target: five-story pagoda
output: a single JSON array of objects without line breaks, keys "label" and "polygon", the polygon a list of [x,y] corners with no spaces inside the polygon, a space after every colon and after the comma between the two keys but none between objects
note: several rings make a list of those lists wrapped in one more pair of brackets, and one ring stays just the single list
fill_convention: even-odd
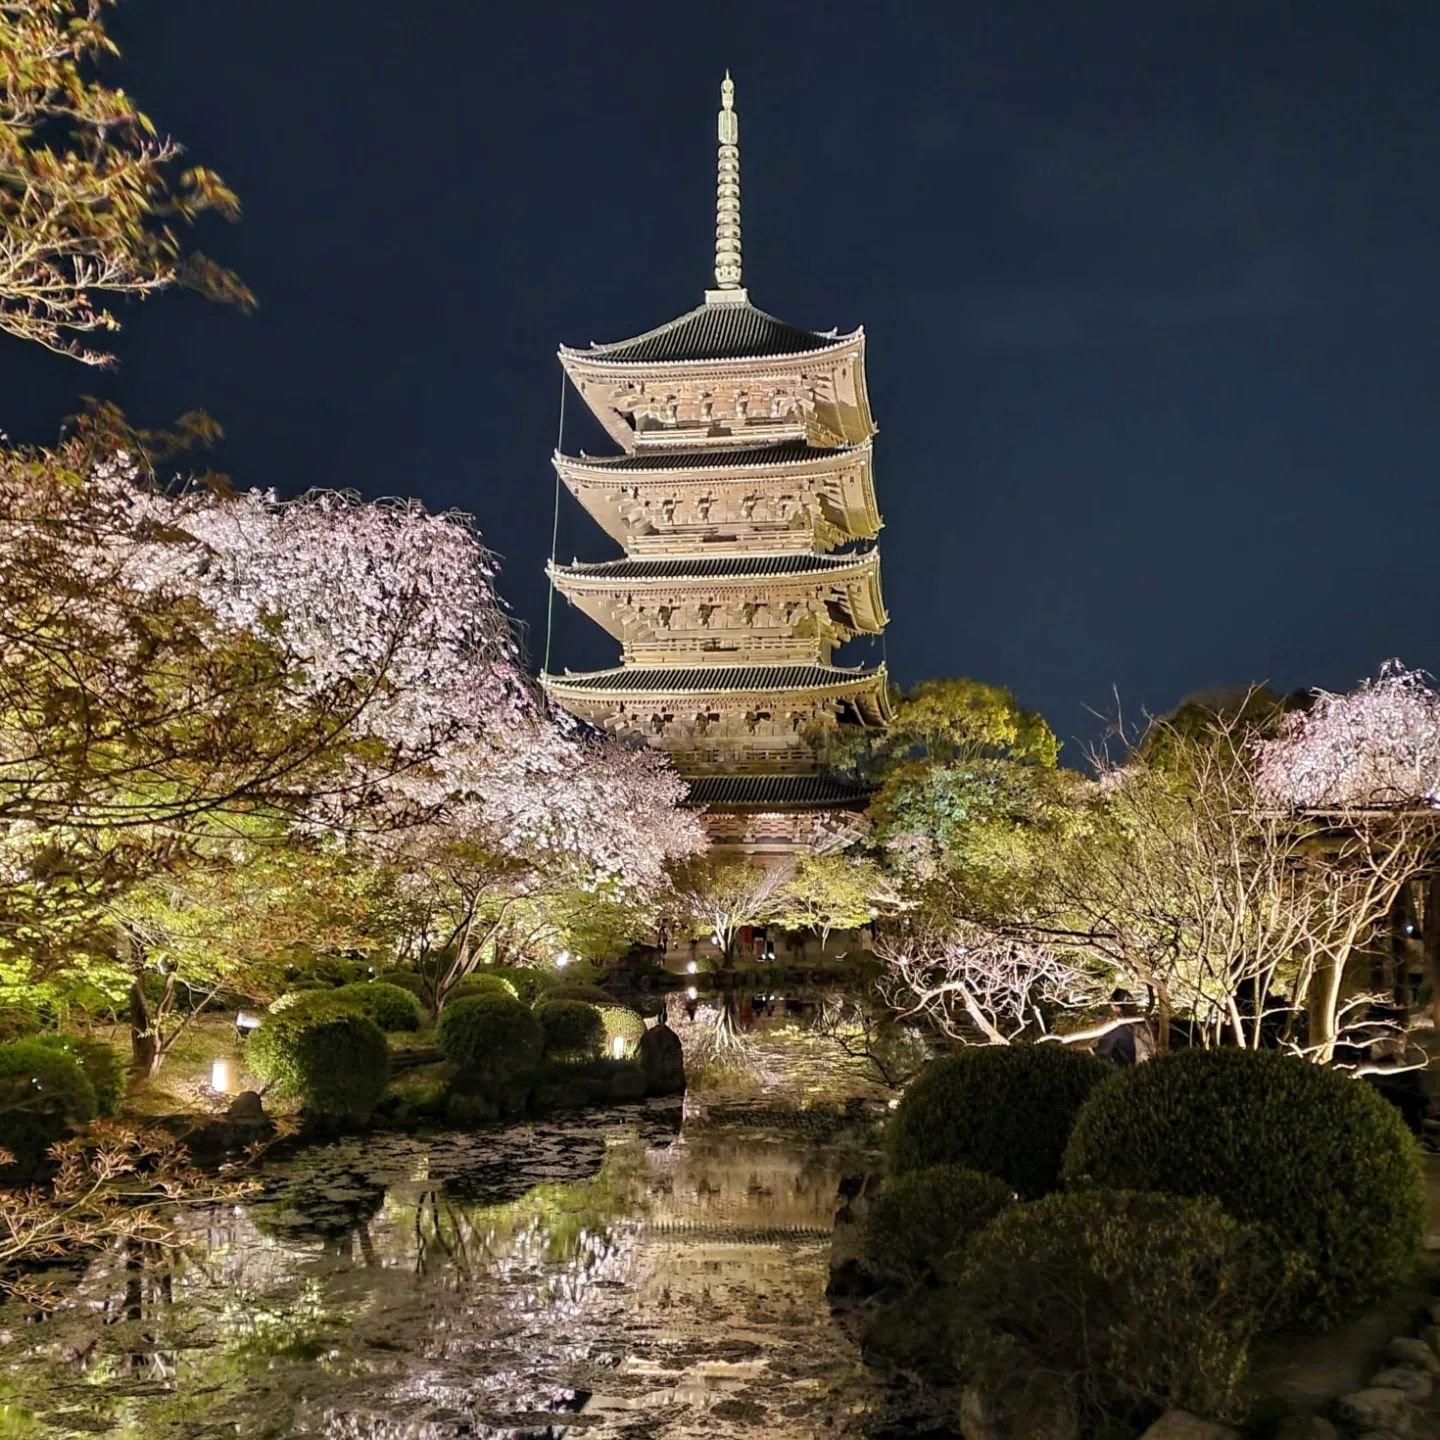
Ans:
[{"label": "five-story pagoda", "polygon": [[714,843],[760,856],[833,843],[851,834],[865,793],[825,772],[826,733],[840,726],[879,727],[888,721],[885,669],[835,665],[835,648],[857,635],[877,635],[886,623],[873,540],[880,529],[871,472],[872,419],[865,388],[863,331],[818,333],[796,328],[752,306],[741,283],[738,123],[727,73],[720,110],[715,285],[698,308],[631,340],[558,352],[566,375],[624,453],[610,457],[555,455],[554,464],[566,486],[626,554],[620,561],[549,566],[554,587],[622,643],[622,664],[610,670],[543,677],[551,697],[582,719],[664,748],[691,783],[691,802],[704,807]]}]

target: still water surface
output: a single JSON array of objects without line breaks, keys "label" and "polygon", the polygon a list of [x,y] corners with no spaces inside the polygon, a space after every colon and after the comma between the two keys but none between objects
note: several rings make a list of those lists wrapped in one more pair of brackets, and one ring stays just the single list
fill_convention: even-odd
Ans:
[{"label": "still water surface", "polygon": [[73,1308],[39,1324],[13,1306],[0,1313],[0,1439],[98,1434],[148,1440],[313,1436],[446,1440],[456,1437],[760,1437],[775,1440],[872,1434],[886,1405],[882,1391],[824,1301],[829,1239],[846,1144],[790,1125],[684,1120],[678,1101],[490,1132],[361,1137],[312,1148],[268,1168],[264,1196],[238,1206],[186,1212],[181,1221],[196,1253],[168,1267],[123,1250],[95,1262],[77,1286]]}]

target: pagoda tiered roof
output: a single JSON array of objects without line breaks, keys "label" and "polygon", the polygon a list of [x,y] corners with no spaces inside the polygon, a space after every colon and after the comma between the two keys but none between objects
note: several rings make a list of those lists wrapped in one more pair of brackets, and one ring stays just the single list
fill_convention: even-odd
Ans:
[{"label": "pagoda tiered roof", "polygon": [[561,356],[600,360],[610,364],[681,364],[797,356],[837,347],[858,338],[860,331],[842,336],[835,330],[816,332],[796,327],[754,306],[739,292],[725,292],[724,299],[711,299],[669,322],[627,340],[584,347],[561,347]]},{"label": "pagoda tiered roof", "polygon": [[761,446],[736,445],[702,449],[672,450],[651,446],[639,452],[608,456],[568,456],[556,453],[555,464],[568,468],[664,476],[676,471],[721,472],[738,468],[786,468],[812,461],[835,463],[869,449],[868,442],[860,446],[814,446],[803,440],[788,440]]},{"label": "pagoda tiered roof", "polygon": [[555,567],[555,576],[571,580],[594,580],[661,581],[710,579],[717,580],[745,580],[762,577],[792,577],[832,575],[849,571],[868,571],[878,567],[878,554],[874,550],[858,553],[818,554],[799,552],[771,555],[737,554],[648,559],[625,559]]},{"label": "pagoda tiered roof", "polygon": [[871,791],[839,777],[816,775],[714,775],[696,777],[690,783],[686,804],[697,807],[731,810],[781,811],[815,809],[865,809],[871,798]]}]

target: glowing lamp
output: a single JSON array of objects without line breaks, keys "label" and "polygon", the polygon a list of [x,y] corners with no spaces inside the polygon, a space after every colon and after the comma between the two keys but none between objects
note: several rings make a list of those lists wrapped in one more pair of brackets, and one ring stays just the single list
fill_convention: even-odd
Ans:
[{"label": "glowing lamp", "polygon": [[625,1058],[626,1045],[625,1038],[620,1035],[612,1037],[610,1046],[612,1058],[619,1060]]},{"label": "glowing lamp", "polygon": [[231,1060],[222,1058],[212,1061],[211,1080],[211,1089],[217,1093],[224,1094],[229,1094],[233,1092],[233,1065]]},{"label": "glowing lamp", "polygon": [[687,998],[693,1001],[694,1000],[698,999],[698,991],[696,987],[690,986],[687,990]]},{"label": "glowing lamp", "polygon": [[567,966],[571,958],[569,952],[565,950],[561,950],[555,957],[555,964],[557,969],[562,969]]},{"label": "glowing lamp", "polygon": [[687,974],[696,974],[698,971],[698,966],[697,962],[693,960],[687,963],[686,970]]}]

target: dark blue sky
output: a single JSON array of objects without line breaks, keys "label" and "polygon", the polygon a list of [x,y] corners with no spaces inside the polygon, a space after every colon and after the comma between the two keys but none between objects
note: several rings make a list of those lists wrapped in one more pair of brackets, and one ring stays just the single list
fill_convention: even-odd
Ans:
[{"label": "dark blue sky", "polygon": [[[116,74],[151,114],[242,193],[244,222],[204,232],[204,245],[243,273],[263,303],[251,318],[174,296],[133,310],[114,377],[0,341],[0,422],[15,437],[46,439],[84,391],[114,396],[145,423],[203,406],[228,429],[219,460],[240,484],[349,487],[471,510],[506,563],[503,590],[542,650],[558,391],[555,344],[624,338],[697,304],[710,274],[716,85],[727,64],[735,73],[741,119],[746,282],[756,303],[799,325],[867,328],[892,673],[903,683],[953,673],[1009,685],[1067,738],[1095,731],[1086,707],[1166,708],[1189,691],[1252,680],[1345,687],[1391,654],[1439,670],[1436,453],[1440,445],[1440,278],[1437,274],[1440,8],[1433,0],[990,0],[948,4],[737,3],[652,7],[543,3],[496,6],[441,0],[129,0],[117,14],[127,58]],[[555,664],[611,664],[614,645],[561,603],[556,609]],[[566,495],[559,524],[561,557],[607,558],[607,541]],[[566,447],[602,441],[576,423]]]}]

